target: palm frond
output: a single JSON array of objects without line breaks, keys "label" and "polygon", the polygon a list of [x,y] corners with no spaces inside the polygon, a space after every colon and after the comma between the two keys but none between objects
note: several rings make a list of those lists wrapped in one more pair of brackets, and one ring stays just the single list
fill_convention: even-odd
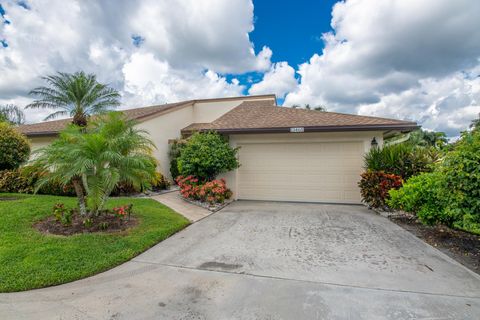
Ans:
[{"label": "palm frond", "polygon": [[[87,118],[92,115],[102,113],[120,105],[120,94],[114,89],[98,82],[94,74],[86,74],[83,72],[78,72],[71,74],[67,73],[57,72],[57,74],[42,77],[46,84],[46,86],[36,88],[30,91],[30,95],[38,98],[28,105],[27,108],[56,109],[60,109],[68,114],[73,117]],[[49,119],[56,117],[52,115]]]}]

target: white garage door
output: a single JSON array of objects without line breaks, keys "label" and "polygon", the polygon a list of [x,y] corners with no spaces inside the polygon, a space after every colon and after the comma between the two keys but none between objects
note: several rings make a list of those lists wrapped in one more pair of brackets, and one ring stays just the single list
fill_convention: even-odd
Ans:
[{"label": "white garage door", "polygon": [[327,143],[291,143],[247,144],[241,145],[239,156],[241,166],[238,170],[238,199],[265,200],[327,202],[352,203],[359,203],[361,198],[357,184],[362,171],[364,146],[362,142],[331,142]]}]

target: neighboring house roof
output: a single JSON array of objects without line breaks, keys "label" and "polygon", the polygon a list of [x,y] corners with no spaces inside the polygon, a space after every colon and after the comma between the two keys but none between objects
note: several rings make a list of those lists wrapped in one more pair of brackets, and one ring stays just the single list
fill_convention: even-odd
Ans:
[{"label": "neighboring house roof", "polygon": [[196,131],[207,131],[212,130],[223,133],[256,133],[279,132],[290,132],[291,128],[301,128],[305,132],[330,131],[351,131],[374,130],[394,130],[409,131],[419,128],[415,122],[375,117],[302,109],[296,109],[285,107],[274,106],[267,104],[254,101],[248,101],[241,104],[212,122],[207,124],[194,123],[183,129],[182,133],[186,134]]},{"label": "neighboring house roof", "polygon": [[[276,100],[275,95],[257,95],[259,96],[237,97],[218,98],[210,99],[201,99],[191,100],[174,103],[138,108],[133,109],[121,110],[127,117],[129,119],[140,120],[152,116],[156,116],[178,109],[197,103],[211,102],[233,100],[244,98],[270,98],[270,105]],[[49,121],[32,124],[21,125],[18,127],[19,131],[29,136],[49,136],[58,134],[58,132],[65,128],[67,124],[71,123],[72,118],[50,121]]]}]

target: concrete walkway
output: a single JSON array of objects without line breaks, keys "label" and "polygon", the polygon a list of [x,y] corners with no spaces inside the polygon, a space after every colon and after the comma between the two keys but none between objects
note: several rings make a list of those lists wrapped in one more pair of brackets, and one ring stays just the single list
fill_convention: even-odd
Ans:
[{"label": "concrete walkway", "polygon": [[213,212],[206,209],[189,203],[181,199],[178,191],[164,193],[160,195],[152,196],[151,198],[169,207],[182,215],[192,222],[195,222],[208,216]]},{"label": "concrete walkway", "polygon": [[388,220],[360,206],[352,206],[238,201],[190,226],[123,265],[93,277],[60,286],[18,293],[0,294],[0,319],[223,319],[268,320],[355,319],[480,319],[480,277]]}]

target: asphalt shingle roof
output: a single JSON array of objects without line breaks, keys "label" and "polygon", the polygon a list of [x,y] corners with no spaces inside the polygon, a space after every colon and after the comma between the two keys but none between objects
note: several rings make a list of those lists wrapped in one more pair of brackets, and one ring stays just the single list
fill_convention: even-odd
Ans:
[{"label": "asphalt shingle roof", "polygon": [[276,129],[289,129],[293,127],[300,127],[314,131],[324,131],[346,129],[360,129],[389,128],[416,128],[417,124],[415,122],[368,116],[366,116],[302,109],[297,109],[275,106],[270,103],[260,103],[260,101],[247,101],[210,123],[206,124],[195,123],[181,130],[184,132],[213,130],[221,132],[236,132],[249,131],[253,132],[270,131],[276,132]]}]

